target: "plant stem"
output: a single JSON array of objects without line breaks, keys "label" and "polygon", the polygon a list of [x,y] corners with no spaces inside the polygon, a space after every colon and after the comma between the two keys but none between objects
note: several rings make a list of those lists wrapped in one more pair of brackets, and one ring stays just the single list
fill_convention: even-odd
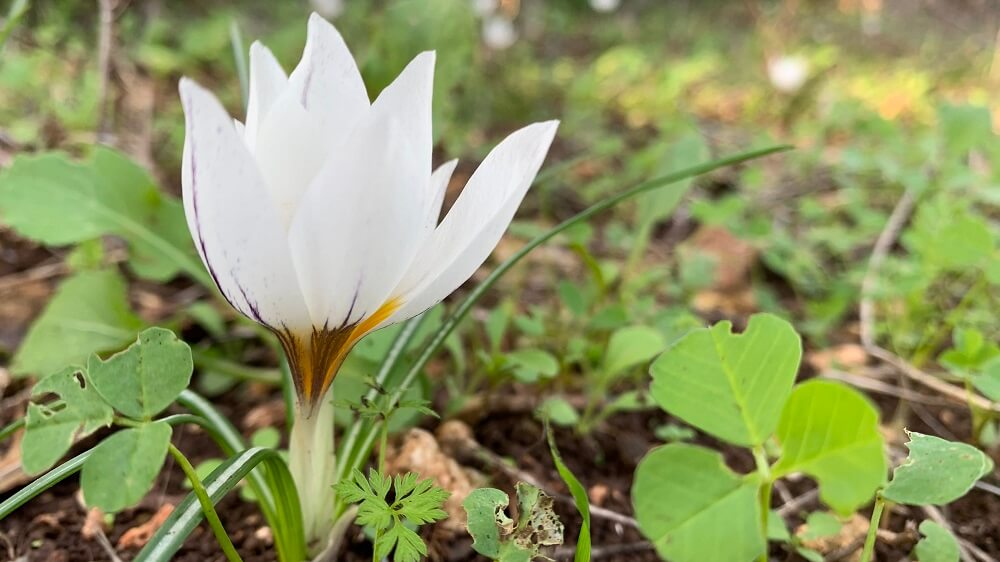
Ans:
[{"label": "plant stem", "polygon": [[387,415],[380,427],[380,442],[378,458],[378,472],[384,474],[386,468],[385,465],[385,458],[388,436],[388,417]]},{"label": "plant stem", "polygon": [[[386,468],[385,458],[388,439],[388,414],[382,421],[379,429],[380,435],[377,470],[380,475],[384,476]],[[382,537],[382,532],[380,528],[376,528],[373,544],[373,549],[372,562],[379,562],[378,554],[379,550],[378,545]]]},{"label": "plant stem", "polygon": [[296,403],[294,423],[290,432],[289,449],[289,468],[298,490],[301,503],[305,536],[308,550],[314,554],[325,547],[334,522],[334,509],[335,493],[333,487],[337,481],[334,439],[334,409],[331,388],[312,412],[306,412]]},{"label": "plant stem", "polygon": [[182,452],[169,442],[168,449],[188,479],[201,505],[202,510],[209,524],[227,559],[231,562],[243,562],[224,528],[209,496],[194,468]]},{"label": "plant stem", "polygon": [[870,562],[872,558],[873,553],[880,521],[886,503],[879,492],[876,497],[872,514],[860,562]]},{"label": "plant stem", "polygon": [[759,562],[768,562],[768,533],[767,533],[773,482],[771,475],[770,466],[766,453],[763,446],[760,445],[753,448],[753,454],[757,468],[757,472],[760,474],[763,483],[759,492],[759,501],[763,540],[765,547],[759,558]]}]

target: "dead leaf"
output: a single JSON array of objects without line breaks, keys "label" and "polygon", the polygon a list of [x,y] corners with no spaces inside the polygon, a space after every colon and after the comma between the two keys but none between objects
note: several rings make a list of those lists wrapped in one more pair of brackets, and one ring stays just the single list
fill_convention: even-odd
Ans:
[{"label": "dead leaf", "polygon": [[83,525],[81,529],[81,536],[87,540],[92,540],[105,530],[104,513],[98,508],[92,508],[87,511],[86,517]]},{"label": "dead leaf", "polygon": [[443,508],[450,516],[439,525],[454,532],[464,532],[466,517],[462,504],[470,492],[483,483],[483,477],[477,473],[460,465],[452,458],[443,452],[433,434],[421,429],[414,428],[407,432],[398,446],[387,451],[387,473],[394,474],[413,472],[418,474],[423,478],[431,478],[436,485],[451,493]]},{"label": "dead leaf", "polygon": [[742,292],[749,286],[751,268],[757,260],[758,252],[753,245],[737,237],[724,227],[716,226],[702,226],[692,237],[686,245],[689,251],[694,251],[700,254],[712,256],[716,261],[715,276],[711,288],[717,291],[728,293],[733,292]]},{"label": "dead leaf", "polygon": [[[803,540],[802,545],[823,554],[828,554],[845,548],[863,541],[868,529],[869,521],[857,514],[853,514],[850,519],[844,523],[839,532],[835,535],[809,540]],[[850,562],[860,560],[861,549],[857,549],[854,553],[843,559]],[[797,528],[795,534],[800,537],[807,529],[807,525],[803,524]]]},{"label": "dead leaf", "polygon": [[849,369],[861,367],[867,363],[868,355],[864,348],[860,344],[849,343],[807,353],[806,358],[807,363],[817,371],[822,372],[834,368]]},{"label": "dead leaf", "polygon": [[174,509],[175,505],[167,503],[161,506],[148,521],[125,531],[117,542],[117,548],[121,550],[128,549],[139,549],[146,545],[159,528],[163,525]]}]

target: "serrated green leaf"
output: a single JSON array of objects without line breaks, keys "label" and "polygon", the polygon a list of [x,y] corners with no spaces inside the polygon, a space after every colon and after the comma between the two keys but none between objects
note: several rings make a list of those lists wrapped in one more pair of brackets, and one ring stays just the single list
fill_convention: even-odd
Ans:
[{"label": "serrated green leaf", "polygon": [[751,317],[745,332],[737,335],[731,334],[731,323],[723,321],[710,328],[694,331],[678,341],[655,361],[650,369],[653,379],[651,395],[665,411],[706,432],[734,444],[745,446],[760,445],[773,433],[793,384],[801,356],[801,340],[790,324],[774,315],[757,314]]},{"label": "serrated green leaf", "polygon": [[140,333],[135,343],[106,360],[102,360],[96,354],[91,356],[88,365],[88,376],[97,392],[118,411],[126,416],[137,419],[148,419],[167,408],[188,385],[193,371],[193,363],[190,348],[170,330],[154,327]]},{"label": "serrated green leaf", "polygon": [[75,439],[88,435],[100,428],[109,426],[113,418],[113,411],[89,385],[79,371],[71,368],[49,376],[36,384],[32,391],[33,397],[51,393],[58,395],[62,403],[60,409],[34,403],[28,405],[25,433],[21,443],[21,461],[23,470],[29,474],[38,474],[53,466],[71,447]]},{"label": "serrated green leaf", "polygon": [[958,562],[960,558],[960,550],[958,542],[948,530],[931,520],[924,520],[919,526],[919,531],[924,537],[916,545],[913,554],[917,562]]},{"label": "serrated green leaf", "polygon": [[895,469],[892,479],[882,493],[885,498],[898,503],[913,505],[943,505],[962,497],[970,490],[977,480],[992,470],[993,461],[978,449],[968,444],[953,442],[936,437],[908,431],[910,441],[906,444],[910,452],[905,461]]},{"label": "serrated green leaf", "polygon": [[172,431],[170,426],[163,422],[154,422],[131,428],[126,428],[103,440],[95,449],[82,468],[81,477],[81,486],[86,504],[91,507],[97,507],[108,513],[114,513],[138,503],[151,488],[165,461]]},{"label": "serrated green leaf", "polygon": [[423,556],[427,556],[427,547],[418,534],[404,525],[397,523],[379,540],[379,544],[376,550],[381,559],[387,556],[389,551],[393,551],[393,562],[419,562]]},{"label": "serrated green leaf", "polygon": [[62,283],[40,317],[33,323],[13,360],[11,370],[14,375],[40,374],[47,375],[71,365],[84,365],[90,354],[120,349],[135,338],[135,334],[142,326],[142,322],[129,308],[125,284],[120,274],[113,270],[79,272]]},{"label": "serrated green leaf", "polygon": [[759,484],[756,478],[739,476],[726,467],[721,456],[715,452],[698,446],[683,444],[671,444],[654,449],[641,461],[636,471],[632,491],[635,515],[642,532],[654,545],[660,556],[674,562],[703,562],[708,560],[749,561],[764,551],[760,515],[756,500]]},{"label": "serrated green leaf", "polygon": [[602,373],[606,380],[612,380],[622,375],[630,369],[650,360],[663,350],[665,343],[663,336],[658,330],[645,326],[631,326],[618,329],[611,336],[603,359]]},{"label": "serrated green leaf", "polygon": [[878,487],[884,483],[887,470],[883,439],[878,427],[878,412],[861,393],[837,382],[822,380],[811,380],[796,387],[785,407],[776,434],[783,453],[773,468],[773,474],[778,477],[797,472],[804,472],[819,482],[821,499],[839,514],[847,515],[870,500]]},{"label": "serrated green leaf", "polygon": [[96,147],[86,160],[78,162],[59,152],[17,157],[9,169],[0,178],[0,208],[4,221],[25,237],[50,245],[63,245],[80,242],[110,234],[124,238],[131,246],[130,265],[137,274],[158,281],[168,280],[182,270],[204,283],[211,283],[193,250],[180,202],[158,190],[148,173],[123,155],[108,148]]}]

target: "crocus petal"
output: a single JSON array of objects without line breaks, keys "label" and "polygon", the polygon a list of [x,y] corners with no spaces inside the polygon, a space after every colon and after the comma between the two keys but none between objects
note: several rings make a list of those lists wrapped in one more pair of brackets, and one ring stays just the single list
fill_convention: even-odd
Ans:
[{"label": "crocus petal", "polygon": [[370,106],[368,95],[356,63],[342,37],[334,26],[314,12],[309,19],[306,46],[301,60],[290,76],[290,87],[298,92],[301,105],[312,115],[321,130],[337,133],[343,138]]},{"label": "crocus petal", "polygon": [[257,141],[256,162],[261,175],[269,189],[283,224],[287,229],[303,195],[310,184],[327,162],[331,149],[331,131],[322,129],[320,123],[301,106],[296,91],[290,88],[285,90],[275,102],[265,118]]},{"label": "crocus petal", "polygon": [[557,120],[529,125],[513,133],[492,150],[473,175],[445,218],[420,250],[394,293],[404,303],[384,324],[398,322],[416,315],[444,299],[470,277],[486,260],[499,241],[541,166],[558,126]]},{"label": "crocus petal", "polygon": [[256,40],[250,47],[249,93],[248,97],[246,121],[244,137],[251,151],[255,153],[260,127],[266,116],[275,102],[287,86],[288,79],[286,74],[270,50]]},{"label": "crocus petal", "polygon": [[285,326],[296,330],[310,325],[310,320],[289,255],[284,231],[249,151],[237,132],[232,120],[214,96],[191,80],[185,78],[180,81],[180,94],[186,117],[186,132],[183,156],[182,177],[183,198],[188,225],[200,255],[223,295],[239,311],[253,320],[276,329]]},{"label": "crocus petal", "polygon": [[457,158],[440,165],[433,173],[430,180],[430,191],[431,197],[429,201],[425,225],[425,234],[428,235],[434,231],[437,227],[444,201],[450,181],[452,175],[458,163]]},{"label": "crocus petal", "polygon": [[289,243],[302,288],[316,324],[330,329],[352,325],[382,308],[424,239],[422,235],[430,195],[430,119],[434,56],[428,53],[416,57],[393,83],[384,90],[345,144],[331,155],[327,163],[303,196],[289,229]]}]

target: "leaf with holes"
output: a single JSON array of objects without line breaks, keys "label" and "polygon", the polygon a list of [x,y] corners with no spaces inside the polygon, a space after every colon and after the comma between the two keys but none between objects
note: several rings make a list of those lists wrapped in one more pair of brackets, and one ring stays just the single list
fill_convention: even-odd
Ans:
[{"label": "leaf with holes", "polygon": [[801,340],[790,324],[772,314],[752,315],[744,334],[732,334],[730,321],[721,322],[712,327],[691,332],[668,349],[653,363],[651,395],[665,411],[706,432],[731,443],[744,446],[760,445],[773,433],[793,384],[801,356]]},{"label": "leaf with holes", "polygon": [[469,494],[463,504],[467,517],[467,528],[474,541],[473,549],[481,555],[502,562],[528,562],[538,556],[541,547],[563,544],[563,526],[553,511],[553,499],[536,487],[518,481],[516,488],[518,500],[518,519],[515,523],[505,512],[510,500],[506,493],[500,490],[489,488],[476,489]]},{"label": "leaf with holes", "polygon": [[32,391],[32,396],[40,396],[51,393],[61,398],[58,406],[35,403],[28,404],[25,433],[21,445],[21,460],[24,471],[29,474],[37,474],[53,466],[70,448],[75,440],[90,434],[100,428],[110,426],[113,416],[113,411],[90,386],[79,371],[71,368],[47,377],[36,384]]},{"label": "leaf with holes", "polygon": [[172,431],[166,422],[154,422],[122,430],[103,440],[94,450],[83,466],[80,480],[85,502],[90,507],[97,507],[108,513],[114,513],[137,504],[150,489],[161,469],[165,460]]},{"label": "leaf with holes", "polygon": [[703,562],[708,560],[747,561],[764,552],[765,546],[762,536],[762,524],[756,499],[760,483],[755,473],[744,478],[727,468],[720,454],[698,446],[683,444],[671,444],[654,449],[640,463],[636,471],[632,492],[635,515],[642,532],[653,543],[660,557],[677,562]]},{"label": "leaf with holes", "polygon": [[135,343],[106,360],[102,360],[95,353],[88,362],[88,376],[97,392],[118,411],[127,416],[137,419],[149,419],[169,406],[189,384],[193,368],[191,352],[187,344],[177,338],[170,330],[154,327],[140,333]]},{"label": "leaf with holes", "polygon": [[776,435],[783,452],[773,468],[775,478],[802,471],[819,482],[821,499],[841,515],[847,515],[869,501],[878,487],[884,483],[887,470],[883,439],[878,427],[878,412],[861,393],[837,382],[813,379],[796,387],[786,405]]},{"label": "leaf with holes", "polygon": [[895,469],[892,480],[882,493],[885,498],[898,503],[913,505],[943,505],[962,497],[970,490],[977,480],[990,472],[994,466],[992,460],[978,449],[968,444],[953,442],[936,437],[908,431],[910,440],[907,444],[909,455],[902,464]]}]

